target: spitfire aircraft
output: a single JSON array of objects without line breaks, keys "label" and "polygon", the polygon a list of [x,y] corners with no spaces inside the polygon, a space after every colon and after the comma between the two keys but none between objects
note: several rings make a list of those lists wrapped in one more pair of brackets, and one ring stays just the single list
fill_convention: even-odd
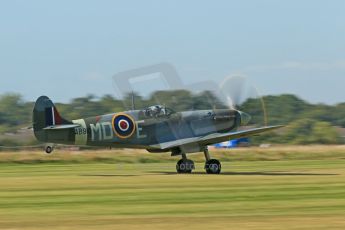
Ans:
[{"label": "spitfire aircraft", "polygon": [[250,115],[235,109],[219,109],[176,112],[171,109],[161,105],[156,105],[140,110],[132,110],[116,113],[69,121],[61,117],[57,109],[51,100],[47,96],[42,96],[36,101],[33,112],[33,127],[35,136],[39,141],[47,143],[55,143],[47,145],[45,150],[48,154],[52,152],[55,144],[59,144],[85,146],[101,146],[115,148],[130,148],[145,149],[152,153],[158,153],[171,152],[171,156],[181,156],[181,158],[177,163],[176,168],[178,173],[191,173],[195,167],[193,161],[187,158],[186,154],[198,152],[203,152],[206,160],[205,167],[206,173],[211,174],[219,174],[221,171],[221,163],[216,159],[211,158],[207,146],[217,143],[249,136],[255,135],[282,127],[283,126],[267,126],[245,130],[238,131],[241,126],[245,126],[251,119]]}]

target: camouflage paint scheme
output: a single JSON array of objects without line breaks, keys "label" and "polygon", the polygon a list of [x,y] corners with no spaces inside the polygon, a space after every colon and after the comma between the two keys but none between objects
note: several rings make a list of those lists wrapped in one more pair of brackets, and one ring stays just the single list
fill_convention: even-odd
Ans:
[{"label": "camouflage paint scheme", "polygon": [[182,153],[201,152],[208,145],[236,138],[253,135],[282,127],[280,126],[271,126],[243,131],[236,131],[240,126],[249,123],[250,116],[240,111],[224,109],[222,110],[204,110],[180,112],[175,112],[170,109],[159,106],[154,106],[141,110],[134,110],[69,121],[61,117],[51,100],[45,96],[41,96],[36,102],[33,113],[33,124],[35,136],[39,141],[48,143],[72,145],[87,146],[102,146],[116,148],[137,148],[146,149],[151,152],[166,152],[171,151],[173,155],[178,155]]}]

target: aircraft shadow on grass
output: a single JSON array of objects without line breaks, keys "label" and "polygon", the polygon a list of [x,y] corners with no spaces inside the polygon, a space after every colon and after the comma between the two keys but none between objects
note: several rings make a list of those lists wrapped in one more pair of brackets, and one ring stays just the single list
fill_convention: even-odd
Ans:
[{"label": "aircraft shadow on grass", "polygon": [[140,176],[142,175],[128,174],[82,174],[78,176],[87,177],[131,177]]},{"label": "aircraft shadow on grass", "polygon": [[[233,176],[337,176],[340,174],[324,173],[308,173],[288,172],[223,172],[220,176],[224,175]],[[146,174],[83,174],[79,176],[90,177],[133,177],[147,175],[145,176],[154,175],[175,175],[179,174],[175,172],[151,171],[147,171]],[[203,175],[206,173],[202,172],[195,172],[186,175]]]},{"label": "aircraft shadow on grass", "polygon": [[[322,173],[308,173],[288,172],[222,172],[221,176],[222,175],[229,175],[234,176],[238,175],[243,176],[257,176],[255,175],[264,176],[336,176],[340,174]],[[178,173],[172,172],[165,172],[153,171],[148,172],[151,173],[167,175],[175,175]],[[206,173],[200,172],[193,172],[192,175],[199,175],[204,174]]]}]

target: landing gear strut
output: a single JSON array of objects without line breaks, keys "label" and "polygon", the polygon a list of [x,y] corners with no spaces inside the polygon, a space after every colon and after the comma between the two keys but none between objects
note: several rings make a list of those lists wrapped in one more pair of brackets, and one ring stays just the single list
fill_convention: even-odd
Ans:
[{"label": "landing gear strut", "polygon": [[209,153],[208,149],[206,146],[204,150],[205,160],[206,158],[205,169],[207,174],[220,174],[221,170],[221,163],[216,159],[211,159]]},{"label": "landing gear strut", "polygon": [[177,162],[176,167],[177,173],[184,174],[190,173],[195,169],[194,162],[192,160],[188,159],[187,158],[185,153],[182,153],[182,159],[181,159]]}]

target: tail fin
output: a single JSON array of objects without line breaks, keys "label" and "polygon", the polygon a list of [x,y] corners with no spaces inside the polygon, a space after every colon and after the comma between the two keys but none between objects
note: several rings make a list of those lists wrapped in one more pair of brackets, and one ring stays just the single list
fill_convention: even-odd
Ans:
[{"label": "tail fin", "polygon": [[47,141],[47,137],[46,133],[45,128],[58,125],[70,124],[74,124],[73,123],[61,117],[55,106],[51,100],[47,97],[46,96],[42,96],[37,99],[33,111],[33,125],[34,133],[37,139],[44,142]]}]

